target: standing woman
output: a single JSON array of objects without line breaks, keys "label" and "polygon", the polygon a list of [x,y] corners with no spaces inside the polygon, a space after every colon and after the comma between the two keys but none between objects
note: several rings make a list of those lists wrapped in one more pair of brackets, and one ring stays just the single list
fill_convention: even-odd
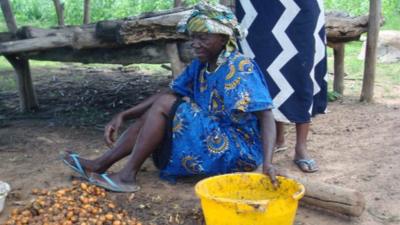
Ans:
[{"label": "standing woman", "polygon": [[304,172],[314,172],[318,170],[317,164],[307,153],[307,138],[312,116],[320,113],[324,113],[327,105],[327,84],[325,79],[327,71],[324,19],[323,0],[236,0],[236,12],[243,28],[248,29],[248,35],[240,44],[244,54],[255,59],[267,76],[267,81],[274,105],[273,113],[277,124],[277,138],[275,151],[285,149],[284,124],[290,122],[296,124],[296,141],[294,163]]}]

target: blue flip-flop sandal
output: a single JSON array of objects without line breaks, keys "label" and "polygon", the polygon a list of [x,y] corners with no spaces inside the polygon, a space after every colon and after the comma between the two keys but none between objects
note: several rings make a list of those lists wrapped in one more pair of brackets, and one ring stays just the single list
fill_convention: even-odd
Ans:
[{"label": "blue flip-flop sandal", "polygon": [[[298,159],[293,162],[298,166],[300,170],[304,172],[311,173],[318,171],[318,169],[316,163],[314,159]],[[306,165],[308,169],[309,170],[305,170],[303,167],[303,165]]]},{"label": "blue flip-flop sandal", "polygon": [[91,177],[89,177],[89,182],[93,184],[103,188],[110,191],[117,192],[126,193],[139,191],[140,187],[135,185],[134,187],[130,189],[125,188],[120,185],[116,184],[108,175],[107,173],[102,173],[104,174],[96,174],[104,181],[97,180]]},{"label": "blue flip-flop sandal", "polygon": [[[71,169],[77,173],[82,177],[88,180],[89,180],[89,177],[86,172],[83,168],[79,160],[79,154],[75,153],[67,153],[62,159],[65,165],[66,165],[71,168]],[[73,160],[73,164],[72,164],[65,159],[66,156],[68,156]]]}]

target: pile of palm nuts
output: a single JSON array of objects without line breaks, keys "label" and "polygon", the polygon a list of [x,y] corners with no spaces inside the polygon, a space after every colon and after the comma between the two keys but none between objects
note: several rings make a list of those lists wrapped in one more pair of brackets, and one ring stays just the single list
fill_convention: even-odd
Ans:
[{"label": "pile of palm nuts", "polygon": [[51,191],[34,189],[31,193],[37,196],[33,202],[27,206],[21,209],[14,209],[10,217],[6,223],[8,225],[22,225],[26,224],[33,225],[94,225],[142,225],[137,219],[128,216],[127,212],[117,207],[112,201],[108,199],[104,189],[85,183],[74,181],[72,188],[61,188]]}]

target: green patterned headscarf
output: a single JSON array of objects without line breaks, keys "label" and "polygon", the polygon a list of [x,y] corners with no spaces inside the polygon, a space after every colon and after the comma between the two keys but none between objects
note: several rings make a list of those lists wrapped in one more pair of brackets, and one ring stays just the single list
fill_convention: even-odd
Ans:
[{"label": "green patterned headscarf", "polygon": [[177,31],[183,33],[192,33],[194,32],[205,33],[222,34],[227,35],[230,37],[228,42],[223,53],[224,57],[229,57],[230,53],[238,49],[236,39],[239,39],[243,37],[243,34],[239,24],[235,16],[232,11],[228,8],[224,6],[219,4],[213,5],[203,2],[195,5],[191,14],[184,18],[179,22],[177,27]]}]

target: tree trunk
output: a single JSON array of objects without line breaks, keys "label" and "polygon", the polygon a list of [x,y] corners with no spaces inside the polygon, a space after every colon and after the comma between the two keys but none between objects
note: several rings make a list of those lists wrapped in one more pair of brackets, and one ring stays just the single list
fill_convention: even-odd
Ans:
[{"label": "tree trunk", "polygon": [[182,5],[182,0],[174,0],[174,7],[178,7]]},{"label": "tree trunk", "polygon": [[381,0],[370,0],[369,18],[368,33],[367,35],[366,50],[363,81],[362,90],[360,98],[360,101],[373,102],[374,86],[375,77],[376,61],[376,54],[377,44],[379,32],[380,22]]},{"label": "tree trunk", "polygon": [[344,68],[345,48],[345,44],[343,43],[338,43],[333,47],[334,55],[334,75],[333,90],[338,93],[342,95],[343,95],[344,87]]},{"label": "tree trunk", "polygon": [[[33,111],[38,109],[38,103],[35,92],[33,86],[29,65],[29,61],[19,55],[5,55],[6,59],[11,63],[16,73],[16,77],[18,86],[20,101],[20,110],[23,112]],[[0,0],[1,7],[4,15],[7,26],[10,32],[15,36],[18,29],[16,23],[11,7],[9,0]]]},{"label": "tree trunk", "polygon": [[60,0],[53,0],[55,7],[56,13],[57,15],[58,25],[62,27],[65,26],[64,19],[64,3],[61,3]]},{"label": "tree trunk", "polygon": [[84,0],[84,9],[83,24],[87,24],[90,23],[90,0]]},{"label": "tree trunk", "polygon": [[16,34],[18,28],[17,27],[16,23],[9,0],[0,0],[0,2],[2,10],[6,23],[8,29],[11,33]]}]

